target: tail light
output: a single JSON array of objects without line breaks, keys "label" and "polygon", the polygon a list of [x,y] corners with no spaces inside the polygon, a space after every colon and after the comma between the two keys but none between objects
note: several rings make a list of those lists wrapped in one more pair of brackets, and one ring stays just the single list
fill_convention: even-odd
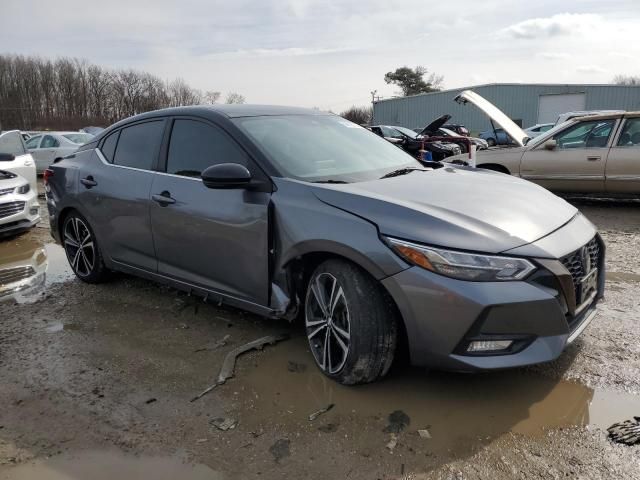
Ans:
[{"label": "tail light", "polygon": [[54,176],[54,171],[50,169],[46,169],[43,174],[43,181],[44,185],[47,185],[48,181],[49,178]]}]

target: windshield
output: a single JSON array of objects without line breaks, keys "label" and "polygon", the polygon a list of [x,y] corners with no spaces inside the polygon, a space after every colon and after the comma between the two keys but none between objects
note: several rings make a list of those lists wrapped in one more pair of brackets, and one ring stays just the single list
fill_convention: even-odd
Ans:
[{"label": "windshield", "polygon": [[454,132],[453,131],[446,128],[440,128],[438,133],[442,133],[446,136],[460,136],[458,133]]},{"label": "windshield", "polygon": [[385,174],[400,168],[411,167],[422,167],[419,162],[399,148],[370,131],[340,117],[331,115],[286,115],[236,118],[234,121],[256,144],[285,177],[312,182],[332,181],[355,182],[377,179]]},{"label": "windshield", "polygon": [[84,144],[89,142],[93,139],[93,135],[85,133],[74,133],[70,134],[64,134],[63,137],[72,142],[78,144]]},{"label": "windshield", "polygon": [[417,133],[407,128],[403,127],[397,127],[393,126],[395,127],[390,127],[402,133],[408,137],[414,139],[418,137]]}]

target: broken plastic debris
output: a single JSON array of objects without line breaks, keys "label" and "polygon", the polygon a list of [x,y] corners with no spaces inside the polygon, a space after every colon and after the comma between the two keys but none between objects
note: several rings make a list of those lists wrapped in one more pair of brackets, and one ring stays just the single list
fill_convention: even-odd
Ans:
[{"label": "broken plastic debris", "polygon": [[632,445],[640,444],[640,416],[635,416],[632,420],[628,420],[614,424],[607,429],[610,438],[615,442],[631,446]]},{"label": "broken plastic debris", "polygon": [[393,451],[397,445],[397,437],[395,433],[392,433],[390,437],[390,439],[386,446],[387,450],[388,448],[390,452],[394,452]]},{"label": "broken plastic debris", "polygon": [[419,429],[418,432],[419,436],[424,439],[430,439],[432,438],[430,433],[429,430],[425,429]]},{"label": "broken plastic debris", "polygon": [[230,378],[234,376],[234,370],[237,357],[246,352],[255,349],[261,349],[266,345],[272,345],[278,342],[289,338],[289,334],[280,334],[276,335],[269,335],[240,346],[236,348],[227,354],[224,360],[217,379],[215,383],[193,398],[191,400],[192,403],[210,392],[218,386],[225,383]]},{"label": "broken plastic debris", "polygon": [[328,412],[329,411],[336,405],[332,403],[333,404],[330,404],[326,407],[315,412],[309,415],[308,419],[309,421],[313,421],[321,415]]},{"label": "broken plastic debris", "polygon": [[226,346],[227,343],[231,335],[227,334],[220,340],[216,342],[211,345],[205,346],[194,350],[194,353],[196,353],[204,351],[213,351],[221,347]]},{"label": "broken plastic debris", "polygon": [[233,429],[237,426],[238,421],[232,418],[215,418],[210,421],[210,424],[216,427],[218,430],[225,431]]}]

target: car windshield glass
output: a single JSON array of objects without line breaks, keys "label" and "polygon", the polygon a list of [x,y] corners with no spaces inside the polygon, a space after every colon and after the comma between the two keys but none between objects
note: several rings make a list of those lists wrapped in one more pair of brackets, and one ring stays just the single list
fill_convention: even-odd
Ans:
[{"label": "car windshield glass", "polygon": [[93,136],[94,135],[83,133],[74,133],[72,134],[64,134],[63,137],[72,142],[78,144],[83,144],[87,143],[92,140]]},{"label": "car windshield glass", "polygon": [[335,181],[354,182],[378,179],[385,174],[404,167],[421,167],[420,163],[397,147],[375,134],[355,124],[333,115],[287,115],[237,118],[234,121],[256,144],[284,176],[304,181],[317,182],[331,180]]},{"label": "car windshield glass", "polygon": [[407,128],[403,127],[391,127],[399,131],[410,138],[415,139],[418,135],[413,131]]},{"label": "car windshield glass", "polygon": [[444,128],[440,128],[439,131],[443,133],[447,136],[459,136],[459,134],[448,129]]}]

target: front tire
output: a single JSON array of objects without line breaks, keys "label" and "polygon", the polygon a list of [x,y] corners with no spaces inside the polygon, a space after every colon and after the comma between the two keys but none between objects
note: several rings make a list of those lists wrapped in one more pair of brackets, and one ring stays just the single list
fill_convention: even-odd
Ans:
[{"label": "front tire", "polygon": [[317,365],[324,374],[340,383],[348,385],[372,382],[384,376],[388,371],[393,361],[398,339],[398,316],[393,302],[379,284],[365,272],[355,265],[346,261],[336,259],[323,262],[312,274],[308,284],[305,302],[305,325],[309,345]]},{"label": "front tire", "polygon": [[83,281],[89,283],[101,283],[108,279],[109,272],[105,266],[98,244],[96,237],[88,222],[83,216],[76,212],[72,212],[64,220],[62,231],[62,242],[68,261],[76,276]]}]

